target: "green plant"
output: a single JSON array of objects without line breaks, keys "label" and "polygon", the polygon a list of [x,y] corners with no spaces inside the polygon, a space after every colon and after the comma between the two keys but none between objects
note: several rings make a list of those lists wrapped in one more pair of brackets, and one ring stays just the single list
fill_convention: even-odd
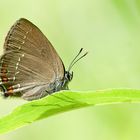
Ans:
[{"label": "green plant", "polygon": [[16,108],[13,112],[6,116],[0,119],[0,134],[17,129],[18,128],[29,124],[39,120],[44,119],[48,117],[59,113],[84,107],[96,105],[100,105],[112,103],[134,102],[140,102],[140,90],[132,89],[110,89],[106,90],[88,91],[61,91],[59,93],[53,94],[44,98],[30,102],[27,103]]}]

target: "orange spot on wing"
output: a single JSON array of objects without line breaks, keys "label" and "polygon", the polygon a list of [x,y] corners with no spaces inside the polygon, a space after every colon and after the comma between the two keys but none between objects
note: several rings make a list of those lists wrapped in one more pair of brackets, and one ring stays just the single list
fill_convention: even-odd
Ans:
[{"label": "orange spot on wing", "polygon": [[13,90],[14,90],[12,86],[11,86],[7,88],[7,93],[8,95],[12,95],[13,94]]},{"label": "orange spot on wing", "polygon": [[7,69],[6,68],[2,68],[1,71],[1,73],[5,73],[3,74],[7,73]]},{"label": "orange spot on wing", "polygon": [[2,82],[8,82],[8,78],[6,76],[2,76],[2,78],[1,76]]},{"label": "orange spot on wing", "polygon": [[2,67],[8,67],[8,65],[4,63],[3,62]]}]

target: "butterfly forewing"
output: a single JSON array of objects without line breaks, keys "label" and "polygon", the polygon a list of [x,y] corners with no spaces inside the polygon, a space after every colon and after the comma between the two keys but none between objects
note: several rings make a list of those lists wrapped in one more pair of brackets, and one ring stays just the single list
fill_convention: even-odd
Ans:
[{"label": "butterfly forewing", "polygon": [[[61,80],[63,79],[65,70],[63,64],[63,63],[55,50],[49,41],[37,27],[29,21],[25,19],[22,18],[15,23],[10,30],[5,40],[4,47],[4,54],[1,58],[0,65],[1,86],[4,87],[5,92],[7,92],[7,95],[13,95],[15,91],[20,92],[23,94],[28,92],[27,96],[31,97],[31,99],[34,99],[36,93],[36,98],[40,98],[38,96],[42,97],[45,94],[41,93],[44,89],[44,86],[46,90],[50,90],[49,84],[55,82],[56,79]],[[24,96],[26,100],[26,98],[28,97]]]}]

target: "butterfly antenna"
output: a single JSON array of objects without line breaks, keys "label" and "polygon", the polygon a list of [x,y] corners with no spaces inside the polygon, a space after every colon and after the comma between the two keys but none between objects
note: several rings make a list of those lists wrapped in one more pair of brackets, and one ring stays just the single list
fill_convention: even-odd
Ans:
[{"label": "butterfly antenna", "polygon": [[[81,58],[85,57],[88,53],[87,51],[85,54],[82,55],[79,59],[78,56],[81,54],[82,51],[83,51],[83,48],[80,49],[79,53],[75,57],[70,64],[68,69],[69,72],[76,62],[77,63]],[[78,59],[77,58],[78,58]],[[77,60],[76,60],[77,59]]]}]

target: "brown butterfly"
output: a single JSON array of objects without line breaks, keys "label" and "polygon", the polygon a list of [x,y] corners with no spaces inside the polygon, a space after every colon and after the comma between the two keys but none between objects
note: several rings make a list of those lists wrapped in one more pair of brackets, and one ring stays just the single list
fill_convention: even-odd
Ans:
[{"label": "brown butterfly", "polygon": [[80,53],[81,53],[83,49],[80,50],[78,54],[73,60],[70,65],[67,72],[61,59],[52,45],[42,32],[32,23],[26,19],[21,18],[12,26],[5,40],[4,47],[4,53],[0,60],[0,77],[1,79],[0,84],[0,88],[1,92],[4,97],[13,96],[20,96],[26,100],[33,100],[41,98],[56,91],[68,89],[68,83],[72,80],[74,72],[70,73],[72,66],[79,60],[87,54],[87,52],[79,58],[78,57]]}]

